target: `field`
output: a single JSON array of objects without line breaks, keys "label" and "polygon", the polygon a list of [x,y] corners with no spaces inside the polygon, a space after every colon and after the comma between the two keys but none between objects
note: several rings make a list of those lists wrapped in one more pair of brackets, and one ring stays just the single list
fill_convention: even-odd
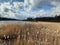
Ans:
[{"label": "field", "polygon": [[12,23],[8,24],[0,25],[0,45],[60,45],[60,23],[48,22],[32,22],[28,23]]}]

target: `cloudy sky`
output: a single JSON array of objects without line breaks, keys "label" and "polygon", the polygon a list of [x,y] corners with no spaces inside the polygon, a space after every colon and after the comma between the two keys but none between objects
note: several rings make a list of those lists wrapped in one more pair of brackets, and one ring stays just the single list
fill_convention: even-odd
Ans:
[{"label": "cloudy sky", "polygon": [[12,18],[21,19],[25,19],[29,17],[35,18],[38,17],[45,17],[52,16],[52,17],[56,15],[59,15],[60,13],[60,0],[0,0],[0,16],[3,17]]}]

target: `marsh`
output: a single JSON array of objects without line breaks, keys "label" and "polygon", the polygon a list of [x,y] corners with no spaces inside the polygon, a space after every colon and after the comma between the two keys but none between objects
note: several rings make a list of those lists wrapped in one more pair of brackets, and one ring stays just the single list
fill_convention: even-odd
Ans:
[{"label": "marsh", "polygon": [[0,45],[60,45],[59,40],[60,42],[60,37],[59,39],[60,35],[59,31],[60,33],[60,23],[56,23],[52,22],[54,23],[50,22],[23,22],[23,24],[21,20],[21,22],[19,21],[8,21],[4,22],[6,21],[1,21],[0,24],[1,24],[0,27]]}]

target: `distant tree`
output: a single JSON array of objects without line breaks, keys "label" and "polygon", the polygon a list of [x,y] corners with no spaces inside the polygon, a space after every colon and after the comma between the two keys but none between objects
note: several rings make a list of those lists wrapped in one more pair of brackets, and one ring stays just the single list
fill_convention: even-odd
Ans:
[{"label": "distant tree", "polygon": [[32,21],[33,19],[29,17],[30,18],[27,18],[28,21]]},{"label": "distant tree", "polygon": [[60,14],[58,17],[56,14],[55,18],[59,19],[58,18],[60,19]]}]

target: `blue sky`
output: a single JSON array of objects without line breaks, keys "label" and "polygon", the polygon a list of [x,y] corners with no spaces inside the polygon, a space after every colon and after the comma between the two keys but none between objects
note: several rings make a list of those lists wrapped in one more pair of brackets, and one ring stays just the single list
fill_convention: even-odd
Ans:
[{"label": "blue sky", "polygon": [[17,1],[24,2],[24,0],[23,0],[19,0]]},{"label": "blue sky", "polygon": [[[52,16],[59,15],[60,13],[60,1],[58,0],[0,0],[0,16],[3,17],[13,18],[20,19],[25,19],[29,17],[35,18],[38,17],[43,17]],[[12,1],[11,3],[9,2]],[[26,8],[26,6],[27,6],[27,7]],[[7,10],[7,11],[6,12],[6,10]]]},{"label": "blue sky", "polygon": [[[14,1],[24,2],[24,0],[11,0]],[[7,2],[10,0],[0,0],[2,2],[4,1]]]},{"label": "blue sky", "polygon": [[[45,6],[45,5],[41,7],[45,10],[50,10],[52,8],[49,6]],[[12,0],[12,2],[24,2],[24,0]],[[8,2],[10,0],[0,0],[0,2]],[[37,10],[39,10],[38,8]],[[35,11],[35,10],[34,9],[34,11]]]}]

